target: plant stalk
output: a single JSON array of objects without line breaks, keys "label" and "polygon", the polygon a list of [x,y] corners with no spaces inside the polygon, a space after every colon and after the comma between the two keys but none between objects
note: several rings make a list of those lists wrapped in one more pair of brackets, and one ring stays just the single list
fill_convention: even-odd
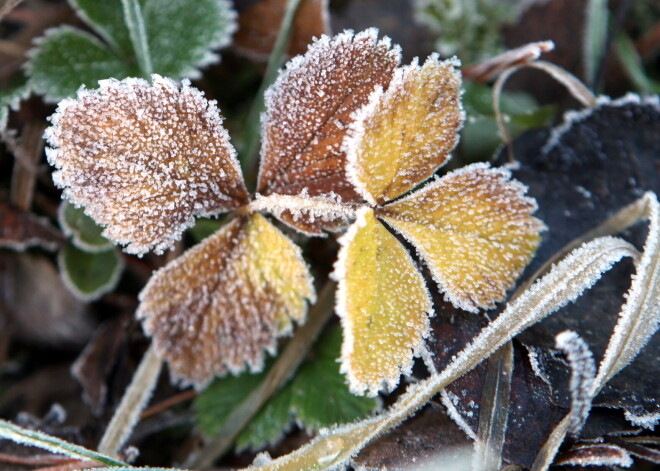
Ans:
[{"label": "plant stalk", "polygon": [[194,455],[183,465],[187,468],[202,469],[210,467],[213,462],[228,451],[240,433],[272,395],[285,385],[300,365],[319,334],[334,311],[334,295],[336,284],[329,280],[320,292],[318,302],[310,308],[306,323],[299,328],[264,379],[244,400],[225,421],[223,426],[213,439],[209,441],[199,453]]},{"label": "plant stalk", "polygon": [[100,453],[114,457],[118,456],[120,450],[129,437],[142,412],[151,396],[162,367],[162,359],[156,354],[153,343],[145,353],[136,372],[133,377],[101,440],[98,449]]}]

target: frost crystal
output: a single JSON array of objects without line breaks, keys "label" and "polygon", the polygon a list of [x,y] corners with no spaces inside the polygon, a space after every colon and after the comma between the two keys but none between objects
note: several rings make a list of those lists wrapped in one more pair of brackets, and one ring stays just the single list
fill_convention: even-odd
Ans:
[{"label": "frost crystal", "polygon": [[45,136],[51,147],[47,151],[49,163],[57,169],[53,176],[56,185],[64,190],[63,196],[77,206],[84,206],[86,213],[106,228],[103,235],[119,244],[128,244],[125,250],[130,253],[142,254],[153,248],[158,254],[170,246],[192,222],[195,215],[207,216],[234,209],[246,203],[248,198],[236,157],[215,102],[207,100],[185,80],[180,88],[174,81],[154,75],[152,85],[143,79],[101,80],[99,90],[79,90],[77,99],[62,100]]},{"label": "frost crystal", "polygon": [[350,30],[332,38],[324,36],[312,45],[305,55],[294,58],[266,94],[266,112],[262,121],[263,145],[261,151],[261,164],[257,192],[266,196],[274,193],[296,195],[306,188],[310,196],[326,195],[333,192],[341,196],[344,201],[360,201],[352,185],[346,178],[345,159],[341,146],[354,112],[366,103],[371,92],[378,86],[386,88],[400,59],[399,47],[392,47],[388,38],[378,40],[376,30],[371,29],[354,35]]}]

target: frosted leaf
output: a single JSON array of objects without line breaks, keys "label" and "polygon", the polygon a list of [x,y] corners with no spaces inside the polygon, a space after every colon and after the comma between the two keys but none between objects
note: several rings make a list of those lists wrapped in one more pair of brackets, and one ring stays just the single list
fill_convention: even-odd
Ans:
[{"label": "frosted leaf", "polygon": [[367,102],[370,93],[378,86],[386,88],[400,59],[399,47],[391,47],[388,37],[378,41],[376,29],[371,29],[355,35],[348,31],[331,38],[324,36],[313,44],[305,55],[294,58],[266,94],[266,112],[262,119],[262,131],[263,141],[257,191],[265,197],[273,193],[295,195],[306,189],[311,197],[336,193],[347,203],[361,200],[346,177],[344,154],[340,145],[353,118],[353,113]]},{"label": "frosted leaf", "polygon": [[248,195],[236,157],[214,101],[208,101],[185,80],[180,88],[171,80],[154,75],[152,85],[143,79],[101,80],[99,90],[79,90],[77,99],[67,99],[61,102],[56,113],[51,118],[52,124],[45,136],[51,147],[47,149],[48,162],[57,169],[53,176],[56,185],[64,190],[63,196],[75,205],[86,207],[86,213],[106,228],[102,234],[117,243],[128,244],[125,250],[130,253],[142,254],[152,249],[160,253],[179,238],[183,230],[192,225],[194,216],[210,216],[236,208],[248,202]]},{"label": "frosted leaf", "polygon": [[540,242],[539,232],[543,229],[543,224],[531,215],[536,209],[535,200],[524,196],[525,187],[516,181],[511,181],[508,170],[490,168],[485,164],[473,164],[435,180],[411,195],[379,209],[378,215],[413,244],[429,267],[445,298],[457,307],[474,312],[481,308],[493,308],[496,301],[501,301],[532,257]]},{"label": "frosted leaf", "polygon": [[341,358],[341,371],[346,374],[352,393],[374,396],[382,389],[391,390],[398,384],[399,375],[411,373],[413,356],[419,355],[429,328],[428,317],[432,312],[430,297],[423,279],[408,253],[392,234],[376,219],[372,209],[362,207],[357,214],[357,220],[340,240],[341,247],[335,267],[334,277],[339,281],[337,296],[337,314],[341,317],[344,336]]},{"label": "frosted leaf", "polygon": [[157,353],[168,362],[174,379],[184,384],[193,384],[198,388],[204,387],[215,375],[241,372],[248,366],[255,372],[263,369],[264,351],[275,352],[277,337],[290,332],[293,320],[303,322],[306,311],[306,300],[313,302],[315,297],[311,279],[299,249],[261,215],[254,214],[247,218],[236,218],[214,234],[157,272],[140,294],[141,303],[136,316],[143,321],[144,332],[152,336]]},{"label": "frosted leaf", "polygon": [[460,75],[454,68],[460,64],[456,59],[441,61],[434,54],[421,67],[416,63],[397,69],[388,89],[378,88],[371,96],[368,103],[354,115],[355,120],[350,126],[343,147],[347,155],[349,178],[363,197],[373,204],[382,204],[405,193],[428,178],[451,158],[449,154],[458,142],[458,136],[464,117],[460,101],[461,87]]}]

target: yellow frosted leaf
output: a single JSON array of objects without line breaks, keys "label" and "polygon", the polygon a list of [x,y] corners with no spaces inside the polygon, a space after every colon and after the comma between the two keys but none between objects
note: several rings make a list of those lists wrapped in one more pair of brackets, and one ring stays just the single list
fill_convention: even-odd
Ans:
[{"label": "yellow frosted leaf", "polygon": [[48,161],[57,169],[52,176],[57,186],[63,189],[63,196],[77,206],[85,206],[85,212],[105,228],[103,235],[119,244],[127,244],[126,252],[142,254],[152,249],[159,253],[171,246],[194,221],[194,216],[208,216],[235,209],[249,201],[235,151],[230,143],[215,101],[209,101],[186,80],[181,85],[154,74],[150,83],[143,79],[129,78],[119,81],[113,79],[100,81],[98,90],[79,89],[76,99],[64,99],[51,119],[53,124],[45,135],[50,146],[47,150]]},{"label": "yellow frosted leaf", "polygon": [[410,373],[414,356],[417,355],[428,329],[428,317],[432,312],[431,301],[423,279],[408,253],[392,234],[376,219],[372,210],[368,208],[361,208],[358,213],[356,221],[341,239],[341,247],[334,275],[338,279],[337,312],[342,319],[344,338],[342,347],[341,368],[347,377],[351,391],[358,394],[376,395],[380,389],[392,390],[398,383],[400,375]]},{"label": "yellow frosted leaf", "polygon": [[537,207],[534,200],[524,196],[526,188],[517,181],[511,181],[508,170],[491,168],[484,164],[473,164],[434,181],[407,197],[386,206],[379,211],[378,216],[385,221],[414,245],[431,270],[432,275],[447,299],[457,307],[475,312],[480,308],[493,308],[495,302],[502,300],[532,257],[540,242],[540,232],[544,226],[539,220],[531,216]]},{"label": "yellow frosted leaf", "polygon": [[347,157],[349,178],[366,200],[373,204],[382,204],[403,194],[428,178],[451,158],[449,154],[458,142],[458,136],[464,117],[460,101],[461,87],[460,75],[455,68],[459,63],[455,60],[440,61],[434,54],[421,67],[416,63],[397,69],[386,91],[380,88],[373,93],[368,103],[357,113],[343,145]]},{"label": "yellow frosted leaf", "polygon": [[261,215],[254,214],[248,217],[234,219],[213,235],[155,273],[140,295],[141,303],[136,316],[143,321],[144,332],[152,336],[158,354],[168,361],[173,378],[182,383],[202,387],[216,375],[242,372],[248,365],[252,371],[262,370],[265,350],[274,353],[278,336],[290,332],[292,321],[304,322],[307,301],[315,300],[312,280],[300,251],[293,243]]}]

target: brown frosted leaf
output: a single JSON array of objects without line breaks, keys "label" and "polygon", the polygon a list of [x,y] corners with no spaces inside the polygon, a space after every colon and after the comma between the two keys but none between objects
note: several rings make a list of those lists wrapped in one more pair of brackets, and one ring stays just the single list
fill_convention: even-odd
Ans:
[{"label": "brown frosted leaf", "polygon": [[67,99],[61,102],[56,113],[51,118],[53,126],[47,130],[46,137],[51,147],[47,152],[49,162],[57,169],[53,177],[57,186],[64,189],[63,196],[77,206],[85,206],[87,214],[106,227],[102,235],[120,244],[127,244],[126,252],[142,254],[153,248],[158,253],[169,247],[193,221],[193,216],[207,216],[234,209],[248,202],[248,196],[236,157],[215,102],[207,100],[185,80],[180,88],[174,81],[153,75],[153,85],[142,79],[109,80],[101,81],[99,90],[80,90],[76,99]]},{"label": "brown frosted leaf", "polygon": [[474,164],[448,174],[409,196],[386,206],[379,212],[379,216],[414,245],[430,269],[433,277],[446,299],[457,307],[475,312],[480,308],[493,308],[496,301],[501,301],[532,257],[540,242],[539,234],[543,227],[542,223],[531,215],[536,209],[535,200],[523,196],[526,188],[516,181],[511,181],[508,170],[491,168],[484,164]]},{"label": "brown frosted leaf", "polygon": [[[286,0],[260,0],[252,3],[238,15],[239,28],[233,39],[235,48],[246,55],[257,60],[266,61],[272,50],[283,17],[286,4]],[[328,13],[328,0],[302,0],[296,13],[291,31],[291,36],[287,50],[288,54],[292,56],[305,53],[313,38],[330,33]],[[240,9],[240,4],[236,6]]]},{"label": "brown frosted leaf", "polygon": [[141,304],[137,313],[147,334],[153,335],[154,344],[159,355],[168,361],[174,379],[184,384],[192,383],[198,388],[202,387],[216,375],[242,372],[248,365],[252,371],[261,371],[264,361],[264,349],[274,354],[277,336],[290,332],[293,320],[303,322],[306,310],[306,300],[313,301],[315,296],[310,275],[297,247],[261,215],[257,213],[250,216],[234,219],[217,232],[157,272],[140,294]]},{"label": "brown frosted leaf", "polygon": [[418,355],[429,327],[428,317],[432,312],[431,301],[423,279],[407,251],[391,233],[378,221],[370,208],[362,208],[358,212],[356,221],[340,240],[342,246],[335,267],[334,275],[338,281],[337,304],[337,314],[341,317],[344,335],[341,359],[341,371],[345,373],[352,392],[374,396],[382,389],[392,390],[398,383],[401,373],[407,374],[411,373],[413,356]]},{"label": "brown frosted leaf", "polygon": [[257,192],[263,195],[277,194],[298,195],[305,190],[309,196],[340,196],[344,202],[353,202],[361,199],[345,175],[345,155],[342,149],[342,142],[355,111],[367,103],[370,93],[378,86],[386,88],[400,59],[399,47],[392,47],[388,38],[378,40],[376,29],[370,29],[355,35],[348,31],[331,38],[324,36],[313,44],[305,55],[294,58],[266,94],[266,112],[262,120],[263,142]]},{"label": "brown frosted leaf", "polygon": [[461,90],[460,76],[455,67],[459,64],[457,60],[440,61],[437,55],[432,55],[421,67],[416,63],[397,69],[388,89],[378,88],[371,96],[368,104],[355,114],[355,121],[351,124],[343,146],[347,156],[349,178],[363,197],[372,204],[383,204],[405,193],[428,178],[451,158],[449,154],[458,142],[458,136],[464,117],[460,100]]}]

